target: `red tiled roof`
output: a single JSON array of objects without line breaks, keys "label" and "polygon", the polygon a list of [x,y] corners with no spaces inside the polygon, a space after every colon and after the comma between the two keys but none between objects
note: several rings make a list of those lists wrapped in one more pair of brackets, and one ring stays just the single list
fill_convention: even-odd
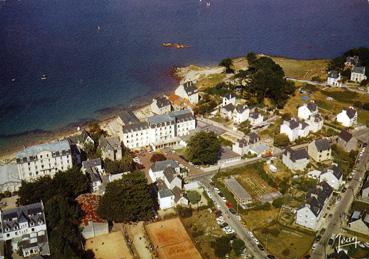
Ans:
[{"label": "red tiled roof", "polygon": [[81,220],[83,225],[88,225],[89,221],[90,221],[97,223],[101,223],[106,221],[104,220],[97,215],[96,211],[98,207],[99,203],[101,197],[97,195],[91,194],[80,194],[76,199],[76,200],[80,206],[83,213],[82,220]]}]

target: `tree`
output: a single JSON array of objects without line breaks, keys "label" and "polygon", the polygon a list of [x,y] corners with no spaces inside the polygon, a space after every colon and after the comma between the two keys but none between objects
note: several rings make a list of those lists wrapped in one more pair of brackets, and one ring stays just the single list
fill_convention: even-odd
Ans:
[{"label": "tree", "polygon": [[224,258],[231,250],[232,248],[230,244],[230,237],[226,236],[221,236],[211,243],[211,246],[214,250],[215,255],[220,258]]},{"label": "tree", "polygon": [[288,136],[284,134],[277,134],[276,136],[275,134],[274,141],[274,145],[280,147],[285,147],[289,145],[290,143]]},{"label": "tree", "polygon": [[222,66],[224,66],[226,69],[226,73],[232,73],[235,71],[230,67],[234,64],[233,63],[232,59],[228,58],[226,58],[222,60],[219,65]]},{"label": "tree", "polygon": [[100,216],[110,221],[121,222],[127,222],[145,220],[151,219],[154,215],[154,201],[150,191],[150,189],[145,176],[143,172],[137,171],[122,177],[122,179],[111,182],[106,186],[106,191],[101,200],[97,211]]},{"label": "tree", "polygon": [[246,246],[245,247],[245,242],[242,240],[238,238],[234,240],[232,244],[232,247],[234,251],[237,256],[240,256],[244,250]]},{"label": "tree", "polygon": [[196,191],[188,191],[187,193],[187,197],[191,204],[198,204],[196,203],[200,202],[201,198],[201,195]]},{"label": "tree", "polygon": [[214,132],[206,132],[202,131],[191,137],[188,143],[186,151],[186,156],[188,160],[195,164],[212,164],[216,163],[219,157],[221,146],[217,137]]},{"label": "tree", "polygon": [[150,162],[154,163],[158,161],[162,161],[166,160],[165,154],[164,156],[162,153],[155,152],[151,157],[150,160]]},{"label": "tree", "polygon": [[253,52],[249,52],[246,57],[248,62],[249,66],[252,65],[252,64],[257,58],[256,54]]},{"label": "tree", "polygon": [[127,153],[124,153],[121,160],[117,160],[113,161],[109,159],[106,159],[104,162],[105,169],[107,173],[112,174],[116,174],[125,172],[132,171],[135,169],[135,165],[133,161],[133,159],[131,155]]},{"label": "tree", "polygon": [[284,203],[284,199],[283,197],[279,197],[279,198],[274,199],[272,203],[272,205],[276,208],[281,208]]},{"label": "tree", "polygon": [[240,131],[247,135],[248,134],[250,133],[251,129],[251,125],[248,119],[247,121],[245,121],[239,124],[238,129]]}]

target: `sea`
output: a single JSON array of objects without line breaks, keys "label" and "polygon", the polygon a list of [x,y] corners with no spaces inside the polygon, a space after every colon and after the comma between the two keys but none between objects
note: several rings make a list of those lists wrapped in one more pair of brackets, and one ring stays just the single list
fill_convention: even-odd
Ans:
[{"label": "sea", "polygon": [[[53,132],[65,127],[96,119],[105,112],[116,107],[127,107],[132,104],[173,89],[178,82],[170,75],[174,67],[192,64],[205,65],[217,64],[222,58],[245,55],[250,51],[301,59],[332,58],[351,48],[361,46],[369,47],[369,2],[365,0],[149,0],[0,0],[0,152],[19,142],[19,137],[24,140],[46,132]],[[176,42],[186,44],[191,48],[179,49],[165,48],[160,45],[165,42]]]}]

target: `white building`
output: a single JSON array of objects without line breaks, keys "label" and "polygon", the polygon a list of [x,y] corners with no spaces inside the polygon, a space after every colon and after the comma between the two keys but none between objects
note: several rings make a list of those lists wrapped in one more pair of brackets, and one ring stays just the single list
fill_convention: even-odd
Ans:
[{"label": "white building", "polygon": [[228,94],[224,96],[223,95],[222,102],[222,106],[227,106],[225,105],[231,104],[235,106],[236,104],[236,96],[234,94],[230,93],[231,94]]},{"label": "white building", "polygon": [[99,148],[101,151],[101,156],[103,160],[108,159],[113,160],[111,161],[121,160],[123,155],[122,144],[119,138],[120,137],[115,136],[109,137],[101,136],[99,140]]},{"label": "white building", "polygon": [[73,167],[73,160],[71,148],[69,143],[66,139],[62,141],[60,141],[28,147],[21,151],[16,154],[16,160],[18,168],[20,179],[28,181],[35,179],[39,177],[48,175],[52,177],[59,171],[65,171]]},{"label": "white building", "polygon": [[341,171],[337,164],[333,164],[333,166],[320,174],[319,179],[320,183],[324,181],[330,185],[333,189],[338,190],[341,185],[343,180],[343,176]]},{"label": "white building", "polygon": [[309,125],[305,122],[300,122],[298,119],[294,118],[289,119],[291,120],[286,120],[281,124],[280,129],[280,133],[282,134],[286,134],[291,142],[301,137],[307,137],[310,131],[310,129]]},{"label": "white building", "polygon": [[250,110],[247,105],[237,105],[233,111],[232,117],[234,122],[238,124],[239,124],[249,119]]},{"label": "white building", "polygon": [[318,139],[311,142],[308,146],[308,153],[311,158],[317,162],[321,162],[332,159],[331,158],[331,145],[329,140],[324,138],[322,139]]},{"label": "white building", "polygon": [[0,192],[4,193],[5,192],[7,191],[12,192],[18,191],[21,185],[21,182],[18,170],[17,164],[7,164],[3,165],[0,165]]},{"label": "white building", "polygon": [[43,203],[41,202],[2,211],[0,212],[1,224],[0,240],[6,241],[11,240],[12,247],[14,251],[20,251],[23,257],[38,256],[36,255],[46,256],[50,255],[50,251],[48,241],[46,219],[45,217]]},{"label": "white building", "polygon": [[356,124],[357,122],[357,111],[352,107],[348,107],[350,108],[343,109],[337,116],[337,122],[344,126],[345,127],[350,127]]},{"label": "white building", "polygon": [[365,80],[367,79],[367,77],[365,73],[365,67],[359,67],[355,66],[351,72],[350,80],[355,82],[360,83]]},{"label": "white building", "polygon": [[260,125],[263,121],[264,119],[263,114],[262,116],[259,112],[255,111],[249,114],[249,119],[251,126],[256,126]]},{"label": "white building", "polygon": [[259,143],[260,139],[260,138],[256,133],[252,132],[243,138],[238,140],[237,142],[233,144],[232,149],[232,151],[242,156],[247,154],[252,151],[252,147],[256,146]]},{"label": "white building", "polygon": [[226,119],[231,120],[233,119],[233,111],[235,110],[235,106],[231,103],[230,103],[226,105],[221,107],[220,112],[221,117]]},{"label": "white building", "polygon": [[314,101],[312,101],[308,103],[303,105],[298,108],[298,118],[301,119],[305,120],[309,119],[309,117],[314,115],[317,114],[318,114],[318,107]]},{"label": "white building", "polygon": [[195,85],[192,81],[190,81],[180,85],[175,91],[175,94],[180,97],[184,99],[188,99],[191,104],[197,104],[199,100],[199,96],[197,87]]},{"label": "white building", "polygon": [[153,100],[150,107],[151,107],[151,111],[156,114],[160,114],[158,115],[165,114],[171,112],[172,107],[170,102],[164,95],[163,97],[155,98]]},{"label": "white building", "polygon": [[307,194],[305,204],[297,210],[296,217],[296,224],[300,225],[307,228],[314,230],[318,230],[321,226],[323,222],[323,216],[329,200],[332,196],[333,190],[325,181],[316,186],[315,190],[312,191]]},{"label": "white building", "polygon": [[139,148],[151,146],[153,149],[171,146],[178,145],[180,141],[179,137],[186,135],[196,128],[196,120],[191,110],[181,110],[180,111],[176,111],[163,115],[156,115],[148,118],[146,122],[135,123],[127,126],[123,126],[123,142],[126,147],[131,148]]},{"label": "white building", "polygon": [[87,176],[90,182],[90,188],[93,193],[103,191],[102,189],[103,185],[102,176],[104,173],[104,171],[102,167],[102,162],[100,158],[96,159],[95,159],[84,161],[82,163],[82,172],[84,172]]},{"label": "white building", "polygon": [[327,85],[333,86],[336,87],[342,87],[342,81],[341,74],[337,71],[329,71],[327,79]]},{"label": "white building", "polygon": [[164,173],[165,169],[169,168],[173,168],[176,172],[178,175],[180,172],[180,167],[177,161],[171,160],[166,160],[162,161],[158,161],[153,164],[149,170],[149,173],[150,179],[154,182],[158,181],[159,179],[164,181]]},{"label": "white building", "polygon": [[316,133],[322,129],[324,124],[324,120],[322,116],[318,113],[311,116],[306,120],[305,121],[309,126],[310,133],[311,132]]},{"label": "white building", "polygon": [[309,157],[307,152],[305,148],[302,148],[294,150],[290,148],[286,148],[286,149],[282,156],[282,162],[291,170],[298,171],[304,171],[309,162]]}]

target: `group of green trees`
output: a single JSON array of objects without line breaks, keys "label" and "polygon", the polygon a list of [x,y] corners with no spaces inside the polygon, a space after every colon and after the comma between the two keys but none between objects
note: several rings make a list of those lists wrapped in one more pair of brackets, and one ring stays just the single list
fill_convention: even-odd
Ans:
[{"label": "group of green trees", "polygon": [[100,216],[108,221],[121,222],[134,222],[142,220],[150,220],[154,215],[156,206],[151,186],[147,184],[147,181],[144,173],[140,171],[137,171],[123,176],[122,179],[111,182],[107,184],[105,193],[102,197],[97,211]]},{"label": "group of green trees", "polygon": [[215,255],[220,258],[225,258],[227,254],[228,254],[233,250],[236,255],[239,256],[242,254],[245,248],[245,244],[243,240],[236,238],[232,241],[232,236],[221,236],[221,237],[214,239],[216,240],[211,243],[211,246],[214,250]]},{"label": "group of green trees", "polygon": [[52,178],[48,176],[41,177],[32,182],[27,182],[23,181],[18,193],[19,197],[18,202],[21,206],[37,202],[43,201],[44,205],[49,237],[49,242],[52,258],[80,258],[85,254],[82,246],[83,240],[79,226],[81,213],[78,205],[74,199],[79,195],[89,191],[89,185],[87,177],[82,174],[79,167],[75,167],[65,172],[59,172]]},{"label": "group of green trees", "polygon": [[217,162],[220,155],[221,149],[221,145],[219,140],[217,136],[214,132],[207,132],[201,131],[191,137],[189,141],[185,152],[186,154],[186,158],[194,164],[200,165],[201,164],[213,164]]},{"label": "group of green trees", "polygon": [[122,172],[134,171],[136,168],[136,164],[134,163],[132,155],[129,149],[123,146],[122,147],[122,159],[113,161],[109,159],[105,159],[104,162],[104,166],[107,173],[111,174],[124,173]]}]

